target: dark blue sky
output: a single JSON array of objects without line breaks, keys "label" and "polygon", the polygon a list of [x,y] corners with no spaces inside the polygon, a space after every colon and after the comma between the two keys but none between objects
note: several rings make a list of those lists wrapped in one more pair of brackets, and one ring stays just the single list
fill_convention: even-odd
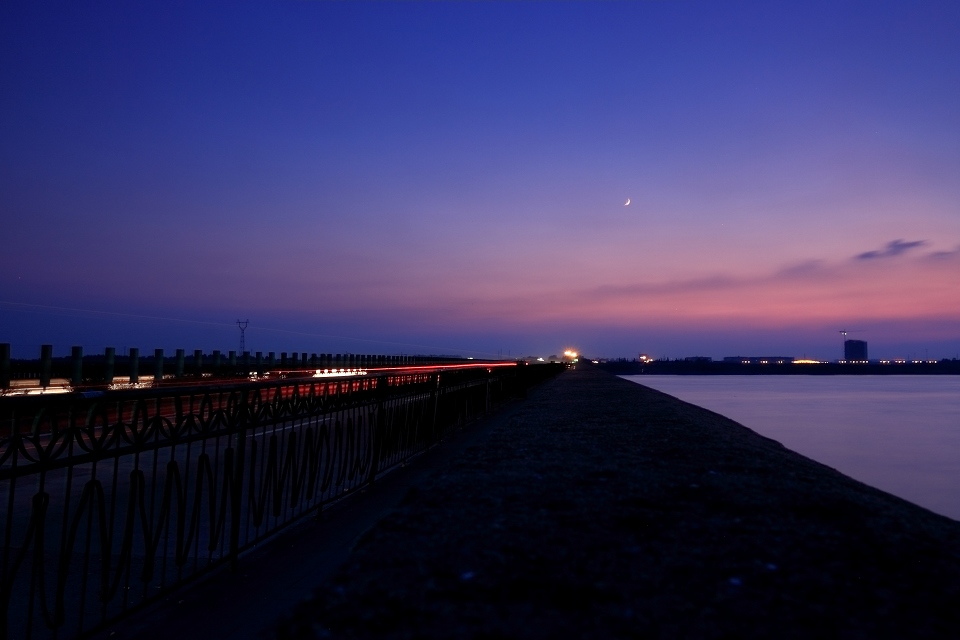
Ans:
[{"label": "dark blue sky", "polygon": [[[0,260],[0,339],[31,355],[42,341],[58,345],[231,348],[236,317],[250,317],[253,349],[406,352],[432,347],[481,352],[555,353],[567,345],[605,355],[773,352],[836,358],[837,329],[866,324],[873,354],[895,356],[929,350],[939,358],[960,351],[960,5],[954,2],[908,3],[517,2],[465,3],[198,3],[4,4],[0,9],[0,201],[5,249]],[[922,243],[875,261],[855,258],[896,241]],[[140,319],[117,314],[186,320],[190,323]]]}]

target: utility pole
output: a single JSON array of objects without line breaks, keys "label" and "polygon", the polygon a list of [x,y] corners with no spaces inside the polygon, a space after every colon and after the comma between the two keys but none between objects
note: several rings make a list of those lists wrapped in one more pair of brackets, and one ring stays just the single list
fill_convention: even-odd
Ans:
[{"label": "utility pole", "polygon": [[249,324],[249,319],[241,322],[238,318],[237,323],[240,330],[240,344],[239,353],[243,354],[245,350],[245,330]]}]

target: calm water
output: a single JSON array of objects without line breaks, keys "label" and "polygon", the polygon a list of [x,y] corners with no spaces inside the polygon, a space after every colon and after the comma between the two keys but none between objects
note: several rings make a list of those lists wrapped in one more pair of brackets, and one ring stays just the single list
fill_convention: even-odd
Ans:
[{"label": "calm water", "polygon": [[795,451],[834,468],[847,475],[956,520],[960,520],[960,376],[658,376],[642,375],[623,377],[720,413]]}]

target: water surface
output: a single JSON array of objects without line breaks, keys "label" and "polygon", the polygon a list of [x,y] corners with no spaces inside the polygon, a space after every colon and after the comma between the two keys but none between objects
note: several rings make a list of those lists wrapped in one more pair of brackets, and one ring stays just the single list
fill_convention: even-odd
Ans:
[{"label": "water surface", "polygon": [[669,376],[635,375],[622,377],[720,413],[797,452],[832,467],[849,476],[954,519],[960,520],[960,376]]}]

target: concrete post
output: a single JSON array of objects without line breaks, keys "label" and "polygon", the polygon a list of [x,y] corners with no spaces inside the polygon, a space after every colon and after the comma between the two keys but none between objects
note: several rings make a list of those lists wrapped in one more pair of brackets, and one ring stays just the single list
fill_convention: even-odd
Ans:
[{"label": "concrete post", "polygon": [[182,378],[184,375],[185,359],[185,349],[176,349],[176,363],[175,376],[178,378]]},{"label": "concrete post", "polygon": [[317,365],[317,355],[316,353],[312,353],[310,357],[310,368],[316,369]]},{"label": "concrete post", "polygon": [[131,384],[135,384],[139,382],[139,348],[131,348],[129,352],[129,356],[130,372],[129,381]]},{"label": "concrete post", "polygon": [[194,373],[198,378],[203,376],[202,375],[203,355],[202,350],[198,349],[194,351]]},{"label": "concrete post", "polygon": [[336,354],[335,357],[334,364],[336,369],[342,368],[342,365],[341,354]]},{"label": "concrete post", "polygon": [[154,362],[154,382],[158,384],[162,381],[163,377],[164,360],[163,355],[163,348],[159,348],[155,349]]},{"label": "concrete post", "polygon": [[115,373],[115,347],[106,347],[105,352],[105,368],[104,379],[106,385],[112,385]]},{"label": "concrete post", "polygon": [[52,345],[46,344],[48,345],[41,345],[41,360],[40,385],[43,389],[50,385],[52,366]]},{"label": "concrete post", "polygon": [[10,343],[0,343],[0,389],[6,389],[10,387],[11,373],[10,350]]},{"label": "concrete post", "polygon": [[242,355],[242,374],[247,377],[250,373],[250,351],[245,350]]},{"label": "concrete post", "polygon": [[219,374],[221,366],[221,354],[220,350],[214,350],[212,356],[213,360],[212,367],[213,365],[213,370],[215,374]]},{"label": "concrete post", "polygon": [[237,352],[234,350],[230,350],[228,353],[228,364],[230,371],[230,375],[235,375],[237,368]]},{"label": "concrete post", "polygon": [[75,345],[70,348],[70,360],[73,364],[73,375],[70,376],[70,384],[76,387],[83,383],[83,347],[79,347]]},{"label": "concrete post", "polygon": [[262,352],[258,351],[255,353],[256,359],[256,372],[258,376],[264,376],[264,361]]},{"label": "concrete post", "polygon": [[269,352],[267,358],[268,365],[271,369],[275,367],[276,365],[276,357],[275,352]]},{"label": "concrete post", "polygon": [[298,369],[299,367],[298,354],[297,352],[292,352],[291,355],[291,365],[290,365],[292,369]]},{"label": "concrete post", "polygon": [[281,367],[285,369],[288,368],[288,359],[287,352],[281,352]]}]

